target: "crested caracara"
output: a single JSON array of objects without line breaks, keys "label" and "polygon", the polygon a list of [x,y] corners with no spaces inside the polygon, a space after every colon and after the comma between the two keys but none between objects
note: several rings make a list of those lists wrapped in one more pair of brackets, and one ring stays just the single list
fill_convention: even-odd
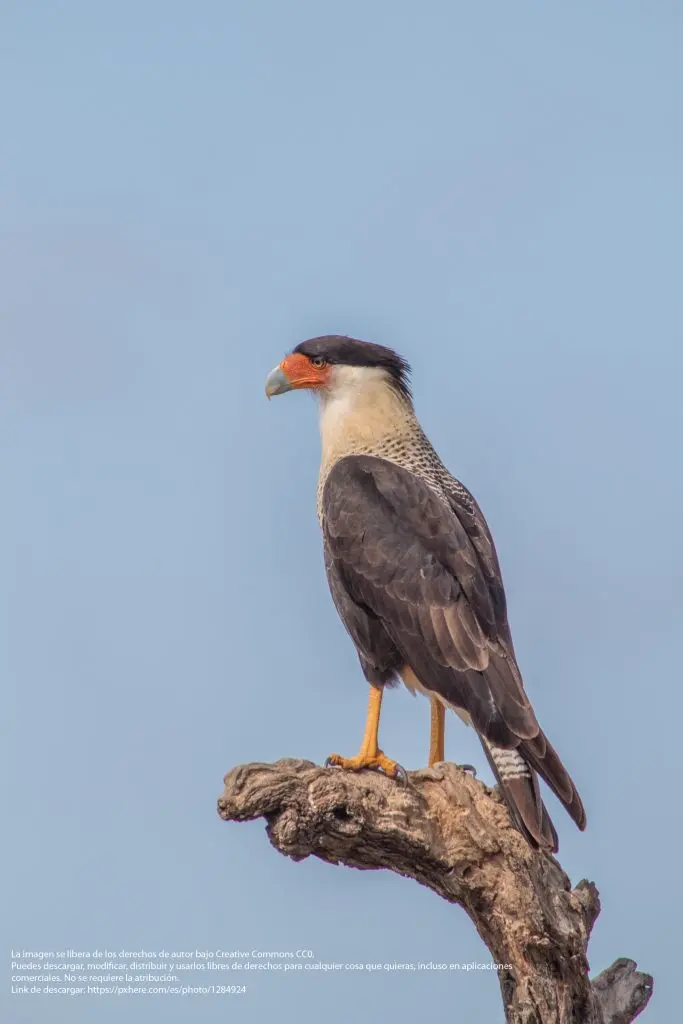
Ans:
[{"label": "crested caracara", "polygon": [[268,397],[297,389],[309,389],[319,398],[322,456],[318,490],[318,510],[328,582],[336,609],[355,645],[371,692],[365,733],[359,754],[351,759],[332,754],[328,762],[347,769],[378,768],[394,778],[401,769],[380,750],[378,739],[379,716],[384,687],[400,680],[431,699],[430,766],[444,759],[444,714],[450,708],[476,730],[516,825],[532,845],[555,852],[558,845],[557,834],[539,793],[538,775],[548,784],[581,830],[586,824],[584,808],[572,780],[540,726],[524,688],[507,619],[505,594],[495,546],[483,514],[470,492],[449,473],[420,426],[413,407],[407,363],[390,348],[339,336],[324,336],[300,343],[266,379]]}]

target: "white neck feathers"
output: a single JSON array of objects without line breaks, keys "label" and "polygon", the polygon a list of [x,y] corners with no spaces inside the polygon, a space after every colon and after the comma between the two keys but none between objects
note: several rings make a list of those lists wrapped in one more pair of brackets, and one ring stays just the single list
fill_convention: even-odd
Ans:
[{"label": "white neck feathers", "polygon": [[381,448],[388,438],[413,434],[419,428],[411,403],[392,387],[385,370],[371,367],[336,366],[334,370],[330,388],[321,395],[320,420],[323,466],[328,466],[346,455],[361,452],[369,454],[375,449]]}]

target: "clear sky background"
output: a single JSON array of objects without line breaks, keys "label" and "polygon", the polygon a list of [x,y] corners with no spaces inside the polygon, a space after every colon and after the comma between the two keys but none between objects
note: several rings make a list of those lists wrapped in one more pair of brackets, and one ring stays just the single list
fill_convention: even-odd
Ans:
[{"label": "clear sky background", "polygon": [[[354,653],[328,598],[314,507],[319,445],[315,404],[302,394],[265,402],[264,376],[298,340],[321,333],[344,333],[392,345],[413,362],[417,411],[441,456],[484,506],[500,552],[518,656],[540,720],[576,779],[588,810],[589,830],[581,835],[550,796],[567,872],[597,881],[604,906],[589,951],[594,973],[626,955],[656,976],[649,1023],[673,1021],[679,1004],[681,619],[683,610],[682,372],[683,134],[681,129],[683,13],[675,2],[527,3],[401,2],[41,2],[0,4],[2,136],[0,245],[2,444],[0,659],[6,694],[3,734],[5,945],[17,947],[312,948],[321,959],[359,962],[490,959],[464,912],[396,876],[287,861],[270,849],[262,824],[226,825],[215,815],[224,773],[239,762],[356,752],[365,716],[366,690]],[[253,977],[242,1001],[10,999],[2,1017],[12,1024],[180,1022],[349,1021],[373,1012],[392,1022],[503,1020],[496,978],[483,972],[465,975]],[[401,689],[386,700],[382,736],[386,752],[411,769],[426,763],[429,705]],[[453,717],[446,734],[448,759],[473,762],[491,779],[476,738]]]}]

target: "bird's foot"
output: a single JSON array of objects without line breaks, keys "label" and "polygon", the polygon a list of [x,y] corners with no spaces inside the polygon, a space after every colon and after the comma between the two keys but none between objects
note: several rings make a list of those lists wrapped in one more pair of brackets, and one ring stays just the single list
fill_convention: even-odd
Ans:
[{"label": "bird's foot", "polygon": [[363,769],[380,770],[389,777],[403,781],[407,781],[407,773],[399,764],[386,756],[381,750],[377,750],[375,754],[370,754],[362,752],[354,757],[347,758],[337,754],[330,755],[326,760],[326,767],[333,766],[352,771],[359,771]]},{"label": "bird's foot", "polygon": [[[454,763],[455,767],[466,773],[471,774],[473,778],[477,778],[477,770],[472,764],[460,764]],[[440,764],[447,764],[443,757],[434,761],[429,761],[428,768],[432,768],[436,767]]]}]

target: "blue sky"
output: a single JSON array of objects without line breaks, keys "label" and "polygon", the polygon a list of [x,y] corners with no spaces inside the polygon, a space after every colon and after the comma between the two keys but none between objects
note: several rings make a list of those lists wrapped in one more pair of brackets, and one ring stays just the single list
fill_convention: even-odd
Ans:
[{"label": "blue sky", "polygon": [[[683,604],[681,429],[683,206],[681,9],[668,2],[592,4],[344,3],[70,3],[3,4],[0,9],[3,145],[1,231],[3,480],[0,656],[7,694],[4,733],[6,946],[313,949],[322,960],[479,960],[487,954],[464,913],[398,876],[287,862],[270,848],[261,824],[227,826],[214,813],[224,773],[239,762],[356,752],[367,697],[354,652],[327,597],[315,511],[318,441],[315,405],[302,394],[265,402],[265,374],[299,339],[333,331],[393,345],[413,363],[417,411],[441,456],[480,500],[498,542],[518,655],[539,719],[573,774],[586,804],[590,827],[582,836],[549,796],[568,873],[597,881],[604,905],[589,952],[595,973],[620,956],[633,957],[657,979],[648,1022],[670,1021],[677,1005],[680,813],[680,627]],[[302,1020],[339,1024],[368,1011],[405,1024],[430,1006],[439,1019],[502,1021],[497,982],[483,973],[452,976],[259,977],[241,1002],[14,1000],[4,1015],[17,1024],[152,1022]],[[382,735],[385,750],[410,769],[424,764],[428,748],[428,704],[398,690],[385,701]],[[475,762],[489,779],[477,740],[454,717],[447,732],[448,759]]]}]

